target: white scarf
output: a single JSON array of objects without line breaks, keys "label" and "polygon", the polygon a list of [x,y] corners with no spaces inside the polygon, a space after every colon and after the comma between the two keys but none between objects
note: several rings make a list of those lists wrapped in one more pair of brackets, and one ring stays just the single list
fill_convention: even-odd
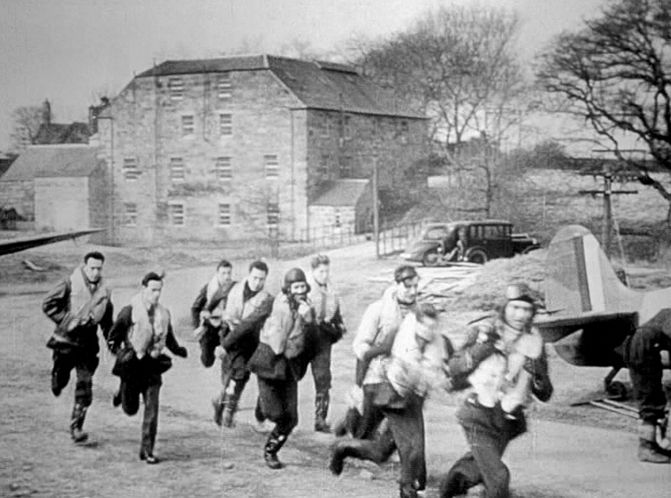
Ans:
[{"label": "white scarf", "polygon": [[77,326],[80,322],[85,320],[90,317],[96,325],[98,324],[104,315],[108,303],[112,293],[104,286],[102,277],[94,284],[92,290],[83,272],[83,266],[79,265],[73,272],[70,277],[71,288],[69,302],[69,311],[68,324],[64,324],[67,330],[71,330]]},{"label": "white scarf", "polygon": [[168,329],[170,322],[170,312],[165,308],[157,303],[154,308],[154,319],[153,326],[149,318],[148,310],[142,298],[141,292],[131,299],[132,315],[132,325],[129,335],[129,340],[138,358],[142,358],[146,353],[155,359],[162,351],[165,346]]}]

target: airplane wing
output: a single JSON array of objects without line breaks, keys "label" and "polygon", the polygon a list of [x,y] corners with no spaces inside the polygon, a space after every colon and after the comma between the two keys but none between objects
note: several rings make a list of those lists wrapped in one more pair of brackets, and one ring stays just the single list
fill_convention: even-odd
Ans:
[{"label": "airplane wing", "polygon": [[70,232],[54,233],[47,234],[40,236],[17,238],[0,241],[0,255],[4,255],[22,251],[28,249],[57,242],[104,231],[106,229],[90,229]]}]

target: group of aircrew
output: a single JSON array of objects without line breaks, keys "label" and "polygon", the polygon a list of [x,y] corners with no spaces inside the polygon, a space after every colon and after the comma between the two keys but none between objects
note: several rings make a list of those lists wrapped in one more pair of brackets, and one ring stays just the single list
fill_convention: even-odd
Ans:
[{"label": "group of aircrew", "polygon": [[[312,259],[309,272],[293,267],[283,277],[281,291],[274,297],[264,289],[269,270],[265,260],[252,261],[244,278],[234,282],[232,263],[222,259],[211,279],[201,288],[191,308],[194,337],[200,347],[200,361],[207,369],[220,360],[221,388],[212,401],[214,422],[223,429],[234,427],[240,398],[253,373],[259,383],[253,425],[256,430],[268,434],[263,450],[264,463],[273,470],[284,467],[277,455],[298,423],[298,384],[310,367],[315,387],[314,431],[336,434],[327,465],[333,474],[340,475],[349,457],[383,463],[397,450],[400,461],[399,493],[402,498],[420,496],[427,484],[423,403],[433,389],[470,390],[456,416],[464,431],[469,451],[451,466],[440,481],[441,498],[465,494],[469,488],[482,483],[488,496],[509,497],[510,473],[501,458],[509,442],[526,431],[525,410],[533,398],[547,402],[553,393],[543,339],[532,323],[538,307],[532,291],[523,283],[509,284],[497,312],[470,324],[464,344],[456,351],[446,334],[437,308],[418,298],[419,276],[414,266],[402,265],[395,269],[393,284],[365,310],[351,344],[356,362],[347,411],[332,429],[327,420],[330,401],[332,346],[346,334],[339,297],[330,281],[330,258],[319,254]],[[139,458],[152,465],[160,462],[154,451],[158,423],[159,393],[163,374],[173,363],[166,351],[186,359],[188,349],[178,344],[169,311],[160,302],[164,275],[153,271],[142,277],[140,290],[114,318],[111,294],[102,276],[104,256],[99,252],[89,252],[77,268],[46,296],[42,311],[57,324],[47,346],[53,350],[52,393],[58,397],[68,382],[72,369],[76,371],[75,397],[70,425],[72,441],[83,444],[89,437],[83,429],[87,409],[92,401],[92,378],[98,364],[97,328],[101,329],[108,347],[116,358],[112,373],[121,380],[112,402],[130,416],[138,412],[140,396],[144,405]]]}]

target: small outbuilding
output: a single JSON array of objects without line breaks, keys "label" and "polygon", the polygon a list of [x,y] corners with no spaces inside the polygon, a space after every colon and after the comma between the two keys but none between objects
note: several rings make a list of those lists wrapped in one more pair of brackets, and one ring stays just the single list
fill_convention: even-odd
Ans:
[{"label": "small outbuilding", "polygon": [[19,157],[0,180],[0,192],[4,200],[5,208],[14,208],[21,217],[34,221],[35,230],[47,230],[58,231],[107,226],[109,219],[109,193],[104,162],[98,158],[98,148],[86,145],[69,145],[29,146]]},{"label": "small outbuilding", "polygon": [[[366,179],[341,179],[328,182],[323,192],[309,205],[309,214],[312,225],[319,228],[326,227],[336,232],[341,231],[359,233],[365,230],[369,212],[368,208],[371,203],[371,190],[369,186],[370,181]],[[330,234],[314,234],[309,235],[319,237]]]}]

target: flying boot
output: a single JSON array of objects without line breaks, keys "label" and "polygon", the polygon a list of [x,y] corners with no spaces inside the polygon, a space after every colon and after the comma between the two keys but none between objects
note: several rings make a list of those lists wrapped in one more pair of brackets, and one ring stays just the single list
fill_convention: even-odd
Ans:
[{"label": "flying boot", "polygon": [[671,456],[658,445],[656,441],[656,424],[646,421],[642,421],[639,427],[639,443],[637,456],[640,461],[650,463],[655,463],[666,464],[671,463]]},{"label": "flying boot", "polygon": [[88,440],[88,434],[82,430],[87,408],[79,403],[75,403],[71,417],[70,430],[72,440],[76,443],[82,443]]},{"label": "flying boot", "polygon": [[278,460],[277,454],[286,441],[287,437],[285,434],[281,434],[277,429],[274,429],[269,436],[264,448],[264,459],[267,466],[272,469],[280,469],[285,466]]},{"label": "flying boot", "polygon": [[329,393],[328,392],[317,393],[315,400],[315,418],[314,431],[325,433],[330,433],[331,431],[330,425],[326,421],[329,405]]}]

